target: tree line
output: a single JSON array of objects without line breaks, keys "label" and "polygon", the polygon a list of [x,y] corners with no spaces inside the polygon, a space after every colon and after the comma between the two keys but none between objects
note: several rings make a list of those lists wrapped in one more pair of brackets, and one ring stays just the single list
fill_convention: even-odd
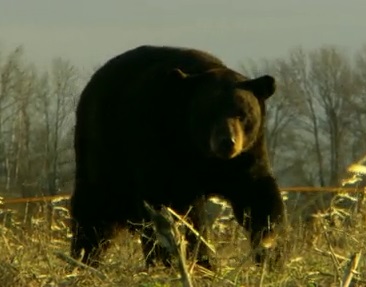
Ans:
[{"label": "tree line", "polygon": [[[366,45],[351,55],[337,46],[324,46],[310,51],[299,47],[290,50],[286,57],[259,61],[250,61],[240,64],[240,71],[252,77],[266,73],[273,75],[277,80],[277,92],[268,102],[267,121],[267,139],[272,165],[281,185],[299,185],[316,186],[339,185],[348,165],[357,160],[366,153]],[[74,114],[79,94],[93,71],[83,72],[69,61],[60,57],[54,59],[46,69],[41,70],[25,59],[23,46],[19,46],[7,54],[0,53],[0,189],[2,194],[16,196],[54,195],[60,192],[64,193],[72,191],[74,165],[73,144]]]},{"label": "tree line", "polygon": [[275,76],[278,84],[277,93],[268,101],[268,110],[267,137],[271,160],[275,171],[282,185],[331,186],[337,186],[346,174],[348,166],[362,157],[366,151],[366,45],[351,55],[339,47],[330,45],[307,51],[300,47],[292,48],[286,57],[272,60],[265,59],[260,62],[251,62],[243,65],[243,70],[251,75],[255,75],[267,72]]}]

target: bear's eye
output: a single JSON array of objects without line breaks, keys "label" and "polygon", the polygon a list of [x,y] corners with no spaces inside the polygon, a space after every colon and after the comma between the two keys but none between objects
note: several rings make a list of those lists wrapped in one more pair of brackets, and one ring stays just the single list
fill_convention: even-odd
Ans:
[{"label": "bear's eye", "polygon": [[247,131],[247,133],[251,131],[253,126],[252,122],[247,120],[244,125],[244,129],[246,133]]},{"label": "bear's eye", "polygon": [[242,122],[243,121],[245,120],[245,114],[241,112],[242,113],[238,113],[236,116],[237,119]]}]

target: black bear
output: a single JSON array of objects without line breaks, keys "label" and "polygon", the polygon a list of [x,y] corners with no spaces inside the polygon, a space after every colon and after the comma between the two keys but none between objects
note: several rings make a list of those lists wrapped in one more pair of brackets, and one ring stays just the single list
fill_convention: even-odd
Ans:
[{"label": "black bear", "polygon": [[[81,94],[77,108],[74,141],[76,166],[75,189],[71,199],[72,233],[71,253],[74,258],[79,258],[84,248],[83,262],[97,267],[102,250],[106,249],[116,230],[125,227],[133,229],[139,227],[138,223],[150,220],[144,205],[144,200],[157,209],[162,205],[169,206],[177,212],[184,214],[193,206],[190,219],[194,227],[200,231],[200,205],[195,202],[213,195],[221,196],[231,204],[237,221],[250,233],[251,245],[255,251],[255,260],[259,263],[263,261],[263,252],[269,239],[273,239],[277,227],[282,225],[284,217],[284,206],[279,189],[269,164],[264,132],[265,117],[265,102],[275,91],[275,79],[268,75],[250,79],[228,67],[216,57],[200,50],[180,47],[139,46],[111,59],[95,72]],[[160,253],[152,252],[155,243],[147,238],[154,237],[153,228],[143,228],[142,244],[147,266],[153,265]],[[206,247],[201,243],[198,259],[199,263],[210,266]],[[189,246],[193,247],[197,239],[193,234],[187,234]],[[169,265],[169,256],[162,256],[164,264]]]}]

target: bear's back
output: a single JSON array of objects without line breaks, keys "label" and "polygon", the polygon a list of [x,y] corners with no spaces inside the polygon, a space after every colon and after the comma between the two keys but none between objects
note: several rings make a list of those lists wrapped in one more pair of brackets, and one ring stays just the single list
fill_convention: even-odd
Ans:
[{"label": "bear's back", "polygon": [[143,45],[125,52],[107,61],[101,69],[108,68],[114,69],[113,68],[126,70],[133,75],[136,72],[140,72],[146,68],[157,67],[167,70],[174,68],[180,68],[189,73],[198,73],[212,68],[225,66],[221,60],[207,52],[195,49],[180,47],[156,46]]},{"label": "bear's back", "polygon": [[97,83],[103,83],[103,85],[109,85],[114,86],[122,81],[126,83],[130,86],[137,85],[142,81],[146,83],[153,80],[159,82],[164,78],[168,72],[178,67],[187,73],[199,73],[213,68],[226,67],[222,61],[216,57],[206,52],[200,50],[180,47],[152,46],[144,45],[127,51],[110,59],[95,72],[90,81],[90,84]]},{"label": "bear's back", "polygon": [[91,117],[97,124],[104,121],[102,118],[107,117],[112,118],[114,114],[118,115],[114,119],[124,116],[130,119],[140,116],[133,109],[138,108],[142,113],[144,108],[148,109],[156,104],[153,102],[165,102],[166,98],[172,98],[171,92],[166,86],[166,78],[170,71],[174,69],[179,68],[186,73],[200,73],[215,68],[226,68],[222,61],[216,57],[206,52],[195,49],[179,47],[155,46],[144,45],[127,51],[112,58],[103,64],[91,77],[81,94],[77,109],[78,126],[82,124],[85,120],[88,127],[91,121],[85,118]]},{"label": "bear's back", "polygon": [[[92,106],[96,107],[104,104],[116,102],[117,98],[122,97],[128,101],[137,93],[141,95],[140,89],[146,90],[155,91],[155,87],[161,87],[165,85],[165,80],[168,73],[174,69],[179,68],[186,73],[200,73],[215,68],[226,68],[223,62],[216,57],[206,52],[195,49],[179,47],[155,46],[144,45],[127,51],[112,58],[106,62],[98,69],[94,73],[85,87],[81,95],[78,109],[82,109],[86,105],[93,110]],[[85,112],[79,111],[83,114]]]}]

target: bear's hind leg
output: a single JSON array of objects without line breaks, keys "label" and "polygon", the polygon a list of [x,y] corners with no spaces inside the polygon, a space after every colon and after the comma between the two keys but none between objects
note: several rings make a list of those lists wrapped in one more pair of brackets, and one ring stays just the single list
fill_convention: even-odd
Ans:
[{"label": "bear's hind leg", "polygon": [[141,237],[141,242],[143,254],[144,255],[146,268],[153,267],[156,265],[155,262],[156,260],[160,259],[165,267],[171,267],[171,255],[169,251],[165,248],[160,245],[157,241],[155,231],[152,226],[144,226]]},{"label": "bear's hind leg", "polygon": [[71,255],[74,259],[78,260],[81,256],[82,250],[84,250],[83,256],[81,259],[82,263],[86,264],[95,268],[99,267],[99,262],[101,254],[110,246],[110,242],[109,242],[113,235],[113,224],[104,223],[78,222],[74,222],[72,229],[73,235],[71,243]]}]

